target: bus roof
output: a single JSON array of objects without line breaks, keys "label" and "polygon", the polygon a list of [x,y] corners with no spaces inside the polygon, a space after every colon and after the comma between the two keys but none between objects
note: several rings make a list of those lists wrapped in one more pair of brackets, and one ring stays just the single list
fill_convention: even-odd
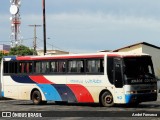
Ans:
[{"label": "bus roof", "polygon": [[73,59],[88,58],[103,58],[105,56],[121,57],[125,57],[129,56],[127,57],[140,56],[149,56],[148,54],[140,53],[123,52],[122,52],[98,52],[100,53],[95,53],[79,54],[71,54],[57,55],[53,55],[37,56],[7,56],[3,57],[4,61],[22,60],[40,60],[55,59]]}]

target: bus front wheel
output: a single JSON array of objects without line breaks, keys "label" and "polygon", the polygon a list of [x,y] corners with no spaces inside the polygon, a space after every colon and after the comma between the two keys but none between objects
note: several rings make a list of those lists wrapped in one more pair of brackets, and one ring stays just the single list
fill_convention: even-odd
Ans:
[{"label": "bus front wheel", "polygon": [[108,91],[106,91],[102,93],[100,97],[100,102],[101,106],[106,107],[110,107],[114,105],[113,97],[111,93]]},{"label": "bus front wheel", "polygon": [[43,103],[41,94],[38,90],[34,90],[36,91],[33,91],[32,96],[32,100],[35,105],[39,105]]}]

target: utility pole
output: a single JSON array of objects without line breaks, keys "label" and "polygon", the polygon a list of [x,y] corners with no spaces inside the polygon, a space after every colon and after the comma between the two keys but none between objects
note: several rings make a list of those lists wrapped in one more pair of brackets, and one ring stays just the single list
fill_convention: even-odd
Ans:
[{"label": "utility pole", "polygon": [[37,27],[41,27],[41,25],[35,25],[37,24],[33,25],[29,25],[30,27],[34,27],[34,36],[33,45],[34,53],[32,54],[36,55],[36,49],[37,45],[36,40],[37,42],[36,29]]},{"label": "utility pole", "polygon": [[44,56],[46,53],[46,21],[45,8],[45,0],[42,0],[43,14],[43,28],[44,42]]}]

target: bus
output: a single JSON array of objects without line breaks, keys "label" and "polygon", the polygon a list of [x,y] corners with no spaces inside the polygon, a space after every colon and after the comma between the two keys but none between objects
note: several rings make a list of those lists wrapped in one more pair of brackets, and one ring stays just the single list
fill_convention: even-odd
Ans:
[{"label": "bus", "polygon": [[47,101],[61,102],[80,103],[100,103],[101,106],[112,106],[115,104],[132,104],[137,105],[142,102],[153,101],[157,101],[157,81],[154,72],[151,56],[144,54],[125,53],[117,52],[99,52],[101,53],[87,54],[77,54],[42,56],[6,56],[2,59],[1,66],[1,96],[9,98],[23,100],[32,100],[33,104],[37,105],[47,103]]}]

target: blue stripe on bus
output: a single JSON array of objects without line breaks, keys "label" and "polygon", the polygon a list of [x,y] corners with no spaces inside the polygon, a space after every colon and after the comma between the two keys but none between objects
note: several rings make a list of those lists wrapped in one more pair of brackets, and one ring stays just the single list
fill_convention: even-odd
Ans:
[{"label": "blue stripe on bus", "polygon": [[16,56],[6,56],[2,58],[6,59],[4,58],[10,58],[10,61],[16,60]]},{"label": "blue stripe on bus", "polygon": [[72,91],[67,85],[63,84],[38,84],[31,79],[29,76],[25,75],[21,76],[11,75],[11,77],[15,82],[22,83],[31,83],[29,84],[36,83],[37,85],[38,86],[39,86],[43,92],[46,98],[46,100],[64,101],[77,102],[77,101],[76,97]]},{"label": "blue stripe on bus", "polygon": [[125,97],[125,101],[126,103],[130,103],[133,95],[130,94],[126,94]]},{"label": "blue stripe on bus", "polygon": [[43,92],[46,99],[47,100],[60,101],[62,101],[61,97],[58,92],[52,85],[48,84],[37,84],[37,85],[42,91]]},{"label": "blue stripe on bus", "polygon": [[15,82],[22,83],[37,83],[35,82],[31,79],[30,80],[29,76],[25,75],[21,76],[17,75],[19,76],[13,75],[11,75],[11,77]]},{"label": "blue stripe on bus", "polygon": [[72,91],[67,85],[63,84],[53,84],[51,85],[55,87],[54,88],[58,91],[60,96],[61,96],[63,102],[64,101],[73,102],[77,102],[77,100],[73,92]]},{"label": "blue stripe on bus", "polygon": [[4,91],[1,91],[1,96],[4,97]]}]

